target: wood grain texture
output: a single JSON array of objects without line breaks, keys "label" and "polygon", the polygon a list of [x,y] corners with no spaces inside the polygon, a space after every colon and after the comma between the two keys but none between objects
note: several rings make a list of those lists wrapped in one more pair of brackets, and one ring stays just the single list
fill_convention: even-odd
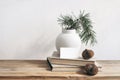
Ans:
[{"label": "wood grain texture", "polygon": [[94,76],[89,76],[85,74],[78,72],[54,72],[50,71],[50,69],[46,61],[40,60],[0,60],[0,80],[120,80],[120,60],[101,60],[97,61],[98,63],[102,65],[102,70],[98,72],[98,74]]}]

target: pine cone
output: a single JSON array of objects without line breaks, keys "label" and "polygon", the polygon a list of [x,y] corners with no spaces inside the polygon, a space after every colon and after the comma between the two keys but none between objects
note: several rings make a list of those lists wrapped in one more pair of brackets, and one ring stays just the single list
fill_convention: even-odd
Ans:
[{"label": "pine cone", "polygon": [[94,64],[86,64],[85,69],[86,73],[89,75],[96,75],[98,72],[98,67]]},{"label": "pine cone", "polygon": [[82,53],[82,57],[85,59],[89,59],[93,57],[94,56],[94,52],[91,50],[85,49]]}]

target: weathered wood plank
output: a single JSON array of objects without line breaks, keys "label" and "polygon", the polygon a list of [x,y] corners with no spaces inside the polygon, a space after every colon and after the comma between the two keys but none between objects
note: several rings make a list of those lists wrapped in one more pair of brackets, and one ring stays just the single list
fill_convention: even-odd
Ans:
[{"label": "weathered wood plank", "polygon": [[102,65],[103,68],[102,69],[97,75],[93,76],[89,76],[81,73],[75,72],[51,72],[49,67],[46,61],[40,60],[0,60],[0,80],[80,80],[78,79],[83,80],[120,80],[120,60],[98,60],[97,62]]}]

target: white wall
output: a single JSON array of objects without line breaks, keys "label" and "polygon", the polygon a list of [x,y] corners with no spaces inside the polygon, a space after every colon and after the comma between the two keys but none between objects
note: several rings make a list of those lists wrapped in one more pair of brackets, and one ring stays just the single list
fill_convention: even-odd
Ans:
[{"label": "white wall", "polygon": [[[120,31],[120,4],[120,0],[0,0],[0,59],[44,59],[48,56],[49,56],[56,50],[55,47],[55,40],[57,36],[61,31],[61,29],[57,22],[57,18],[58,18],[60,14],[68,14],[72,12],[76,14],[78,14],[80,10],[85,10],[85,11],[90,13],[91,14],[91,18],[94,22],[94,28],[97,33],[98,45],[97,43],[94,47],[90,47],[93,49],[96,55],[94,56],[98,59],[120,59],[120,35],[119,37]],[[83,49],[85,48],[91,48],[84,46]]]}]

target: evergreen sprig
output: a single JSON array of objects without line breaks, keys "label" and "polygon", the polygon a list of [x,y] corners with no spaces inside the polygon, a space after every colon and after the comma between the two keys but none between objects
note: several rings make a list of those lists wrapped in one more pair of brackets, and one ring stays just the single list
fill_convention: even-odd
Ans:
[{"label": "evergreen sprig", "polygon": [[63,15],[65,16],[61,15],[58,19],[58,21],[60,25],[61,25],[63,29],[69,30],[74,29],[78,32],[82,42],[86,44],[86,46],[89,42],[91,45],[95,45],[93,44],[97,43],[96,36],[96,34],[94,30],[93,31],[92,21],[90,19],[90,14],[88,13],[85,14],[83,10],[83,12],[80,11],[80,13],[78,17],[77,17],[74,15]]}]

